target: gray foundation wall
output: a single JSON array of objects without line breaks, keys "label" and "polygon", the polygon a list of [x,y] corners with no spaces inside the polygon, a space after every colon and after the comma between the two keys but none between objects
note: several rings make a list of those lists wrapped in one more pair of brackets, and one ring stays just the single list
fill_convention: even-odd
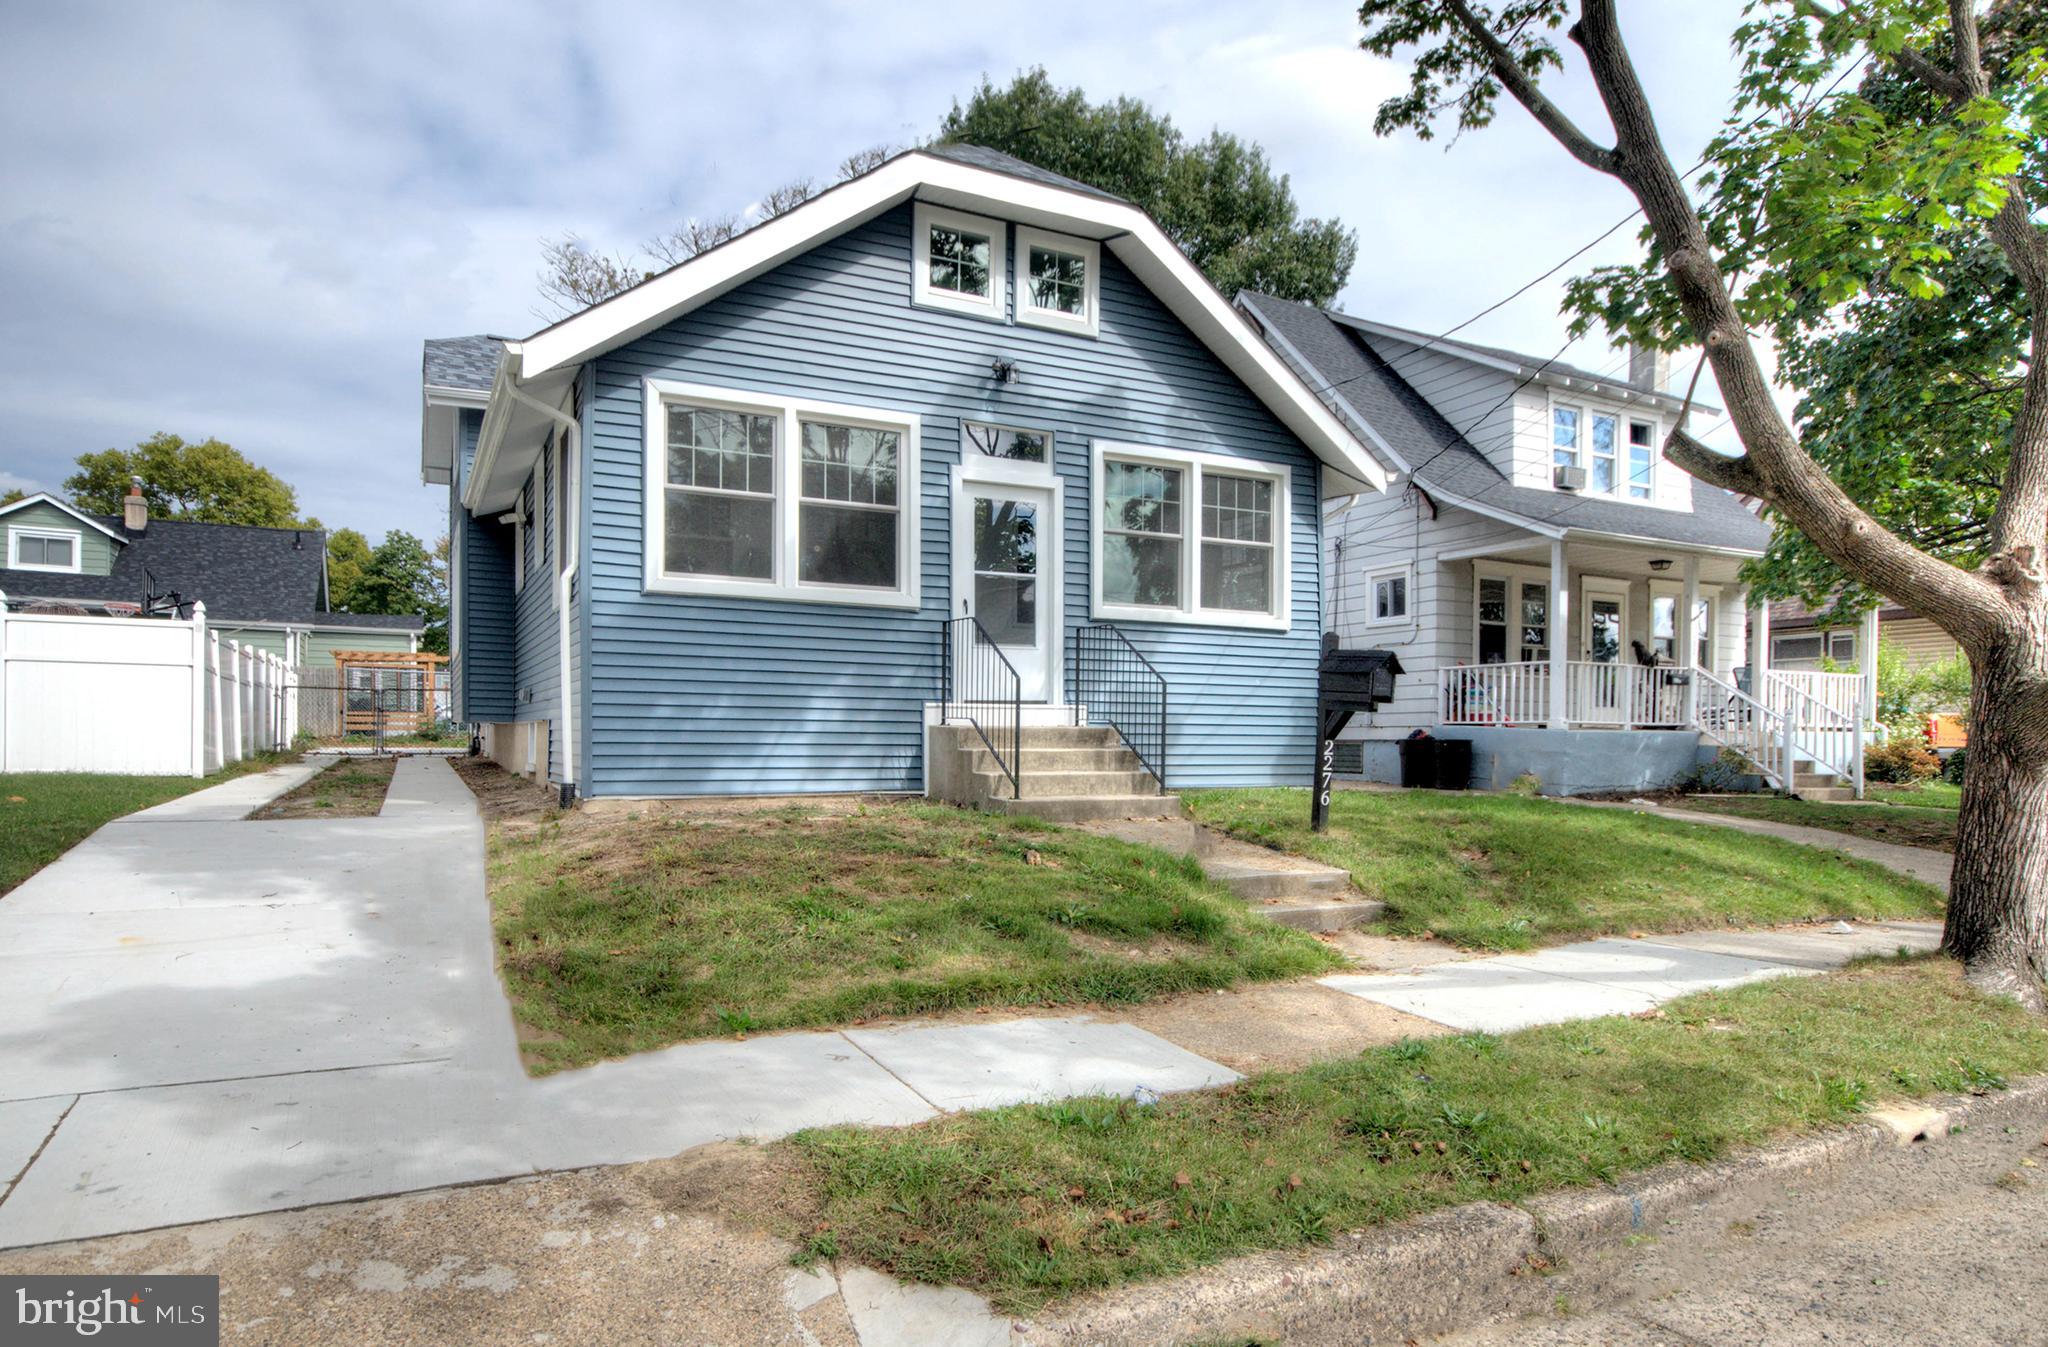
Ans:
[{"label": "gray foundation wall", "polygon": [[[1698,734],[1680,731],[1628,731],[1513,729],[1443,725],[1430,731],[1439,740],[1469,740],[1473,746],[1473,789],[1504,789],[1523,774],[1533,774],[1541,781],[1541,795],[1569,795],[1648,790],[1669,786],[1690,774],[1697,765],[1715,760],[1719,750],[1701,745]],[[1398,741],[1374,740],[1363,743],[1363,774],[1366,780],[1398,784],[1400,778]]]}]

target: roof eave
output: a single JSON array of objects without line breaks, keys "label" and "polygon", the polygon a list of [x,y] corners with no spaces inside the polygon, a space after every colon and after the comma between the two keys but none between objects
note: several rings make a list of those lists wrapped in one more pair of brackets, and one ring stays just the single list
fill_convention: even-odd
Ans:
[{"label": "roof eave", "polygon": [[35,504],[48,504],[118,543],[125,544],[130,540],[49,492],[34,492],[11,504],[0,507],[0,517]]}]

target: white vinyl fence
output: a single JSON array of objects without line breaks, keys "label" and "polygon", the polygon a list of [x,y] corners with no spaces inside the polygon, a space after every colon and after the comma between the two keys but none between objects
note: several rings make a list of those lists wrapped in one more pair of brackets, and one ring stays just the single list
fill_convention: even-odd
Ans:
[{"label": "white vinyl fence", "polygon": [[0,594],[0,771],[200,776],[261,751],[286,748],[296,735],[296,701],[284,663],[274,656],[219,637],[207,628],[203,604],[196,604],[190,620],[9,611]]}]

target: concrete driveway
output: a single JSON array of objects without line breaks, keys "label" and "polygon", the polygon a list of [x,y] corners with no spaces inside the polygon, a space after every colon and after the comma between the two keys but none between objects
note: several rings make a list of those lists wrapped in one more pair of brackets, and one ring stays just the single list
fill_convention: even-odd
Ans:
[{"label": "concrete driveway", "polygon": [[250,822],[240,817],[308,775],[304,768],[238,780],[112,823],[0,901],[0,1247],[27,1245],[553,1170],[660,1158],[711,1140],[838,1122],[907,1123],[950,1109],[1064,1094],[1193,1088],[1232,1080],[1235,1073],[1131,1026],[1074,1018],[693,1043],[533,1081],[520,1068],[512,1019],[494,970],[483,868],[483,825],[469,791],[444,760],[405,758],[378,818]]}]

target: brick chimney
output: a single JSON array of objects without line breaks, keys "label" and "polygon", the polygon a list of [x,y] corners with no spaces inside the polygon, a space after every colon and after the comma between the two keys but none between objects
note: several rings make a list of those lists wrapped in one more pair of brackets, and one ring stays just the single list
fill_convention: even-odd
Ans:
[{"label": "brick chimney", "polygon": [[148,513],[139,476],[131,478],[131,485],[128,493],[124,499],[124,525],[128,532],[140,533],[146,530],[148,522]]},{"label": "brick chimney", "polygon": [[1628,350],[1630,383],[1660,392],[1668,392],[1671,379],[1671,358],[1668,352],[1650,349],[1639,345],[1631,345]]}]

